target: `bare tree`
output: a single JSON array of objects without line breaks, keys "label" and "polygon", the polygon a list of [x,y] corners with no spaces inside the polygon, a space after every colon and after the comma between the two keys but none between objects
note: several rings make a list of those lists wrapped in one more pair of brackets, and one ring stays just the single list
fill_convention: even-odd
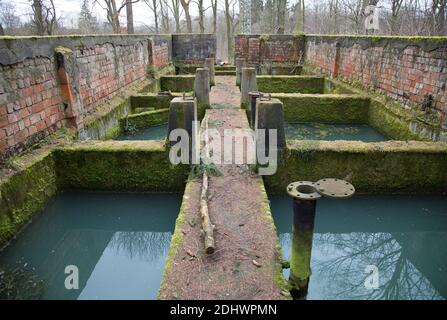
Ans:
[{"label": "bare tree", "polygon": [[296,19],[295,30],[296,33],[304,32],[304,25],[305,5],[305,1],[303,0],[297,0],[297,2],[295,8],[295,15]]},{"label": "bare tree", "polygon": [[155,31],[158,35],[159,31],[159,26],[158,7],[158,0],[144,0],[144,4],[145,2],[152,12],[154,17]]},{"label": "bare tree", "polygon": [[137,2],[140,0],[122,0],[121,4],[118,6],[115,0],[94,0],[102,9],[106,11],[107,19],[108,22],[112,28],[113,32],[118,34],[121,33],[121,27],[119,19],[122,10],[129,5]]},{"label": "bare tree", "polygon": [[0,35],[4,35],[8,33],[10,34],[14,33],[16,29],[18,29],[21,25],[20,19],[16,14],[14,5],[11,3],[7,3],[3,1],[0,0]]},{"label": "bare tree", "polygon": [[127,32],[128,34],[132,34],[134,33],[133,14],[132,2],[131,0],[127,0],[126,5],[126,10],[127,28]]},{"label": "bare tree", "polygon": [[52,35],[55,30],[57,19],[55,6],[53,0],[32,0],[31,8],[33,13],[32,15],[31,22],[37,34],[41,36],[46,35]]},{"label": "bare tree", "polygon": [[[169,8],[171,12],[173,15],[175,23],[176,33],[180,33],[181,32],[180,15],[180,1],[178,0],[171,0],[170,6],[168,3],[166,4]],[[165,1],[167,0],[163,0]]]},{"label": "bare tree", "polygon": [[280,34],[284,34],[285,30],[285,25],[287,6],[287,0],[277,0],[277,28],[276,33]]},{"label": "bare tree", "polygon": [[438,35],[443,35],[445,32],[445,28],[444,30],[445,25],[447,9],[447,0],[432,0],[432,7],[431,18],[432,22],[433,34]]},{"label": "bare tree", "polygon": [[96,18],[92,13],[89,6],[88,1],[89,0],[83,0],[83,3],[81,7],[81,11],[78,18],[78,24],[79,28],[82,33],[91,33],[97,31],[99,25],[97,20]]},{"label": "bare tree", "polygon": [[200,33],[204,33],[205,31],[204,19],[205,13],[207,9],[204,8],[204,1],[202,0],[197,0],[198,9],[199,17],[199,27]]},{"label": "bare tree", "polygon": [[211,0],[211,4],[213,15],[213,33],[215,34],[217,31],[217,12],[218,6],[217,8],[218,0]]},{"label": "bare tree", "polygon": [[180,0],[182,6],[185,13],[185,15],[187,26],[187,31],[188,33],[192,33],[192,24],[190,12],[190,6],[191,0]]}]

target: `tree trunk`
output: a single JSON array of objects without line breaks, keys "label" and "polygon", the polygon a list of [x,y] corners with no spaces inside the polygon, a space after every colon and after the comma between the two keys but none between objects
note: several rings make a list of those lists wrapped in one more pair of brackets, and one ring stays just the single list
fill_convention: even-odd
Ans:
[{"label": "tree trunk", "polygon": [[154,19],[155,26],[155,30],[158,35],[159,32],[159,22],[157,8],[157,0],[152,0],[153,5]]},{"label": "tree trunk", "polygon": [[5,34],[4,28],[3,27],[1,23],[0,24],[0,36],[4,36]]},{"label": "tree trunk", "polygon": [[227,39],[228,57],[229,61],[232,61],[233,57],[233,52],[232,37],[231,18],[229,3],[229,0],[225,0],[225,11],[226,23],[227,35]]},{"label": "tree trunk", "polygon": [[45,34],[44,25],[42,8],[42,4],[41,0],[33,0],[34,24],[35,23],[37,35],[43,36]]},{"label": "tree trunk", "polygon": [[187,31],[188,33],[192,33],[192,24],[189,7],[190,3],[191,0],[188,1],[184,0],[180,0],[185,13],[186,20],[187,26]]},{"label": "tree trunk", "polygon": [[302,33],[304,28],[303,27],[303,17],[304,19],[303,10],[303,0],[298,0],[296,5],[295,14],[296,18],[295,33]]},{"label": "tree trunk", "polygon": [[204,15],[203,0],[198,0],[198,4],[199,16],[199,27],[200,33],[204,33],[205,32],[204,19]]},{"label": "tree trunk", "polygon": [[133,0],[127,0],[126,5],[127,26],[127,33],[130,34],[134,34],[133,14],[132,2],[131,1]]},{"label": "tree trunk", "polygon": [[285,30],[285,22],[286,14],[287,0],[278,0],[277,5],[278,3],[277,16],[277,34],[284,34]]},{"label": "tree trunk", "polygon": [[215,1],[212,1],[213,20],[213,34],[216,34],[217,30],[217,0],[213,0]]}]

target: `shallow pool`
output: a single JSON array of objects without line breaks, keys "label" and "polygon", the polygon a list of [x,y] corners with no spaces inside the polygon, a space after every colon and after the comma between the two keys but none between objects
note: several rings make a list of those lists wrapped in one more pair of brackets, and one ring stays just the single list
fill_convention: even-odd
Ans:
[{"label": "shallow pool", "polygon": [[[18,288],[15,298],[70,299],[155,299],[160,284],[165,262],[181,201],[181,195],[163,194],[70,193],[59,194],[15,241],[0,254],[0,266],[7,271],[5,279]],[[72,272],[65,274],[65,267],[76,266],[79,272],[79,290],[66,290],[65,281]]]},{"label": "shallow pool", "polygon": [[[312,275],[310,279],[308,299],[447,299],[447,196],[374,196],[357,196],[348,200],[335,200],[323,199],[318,201],[315,225],[311,263]],[[290,257],[291,243],[291,227],[293,215],[291,198],[284,196],[270,196],[272,210],[282,246],[284,256],[288,261]],[[367,289],[365,282],[368,276],[367,266],[377,266],[379,273],[379,289]],[[284,275],[288,278],[289,270],[284,270]]]},{"label": "shallow pool", "polygon": [[325,140],[329,141],[340,140],[346,140],[370,142],[376,142],[390,140],[368,125],[358,124],[359,125],[346,124],[348,125],[340,124],[307,123],[286,123],[285,128],[286,138],[292,140]]},{"label": "shallow pool", "polygon": [[132,140],[136,141],[151,140],[165,140],[167,136],[167,124],[162,124],[164,125],[154,126],[141,130],[136,131],[138,132],[132,133],[124,133],[117,138],[116,140]]}]

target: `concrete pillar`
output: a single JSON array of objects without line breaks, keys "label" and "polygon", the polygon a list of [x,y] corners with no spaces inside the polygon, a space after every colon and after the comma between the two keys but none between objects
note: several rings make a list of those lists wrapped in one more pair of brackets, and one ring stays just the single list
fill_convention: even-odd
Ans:
[{"label": "concrete pillar", "polygon": [[197,99],[197,116],[199,121],[201,121],[205,115],[206,109],[210,109],[210,74],[208,68],[198,68],[196,71],[195,81],[194,88],[195,95]]},{"label": "concrete pillar", "polygon": [[197,99],[190,97],[176,97],[171,101],[169,113],[168,134],[168,140],[171,132],[176,129],[183,129],[187,131],[190,138],[192,138],[193,128],[193,121],[197,121]]},{"label": "concrete pillar", "polygon": [[239,88],[241,86],[242,70],[242,68],[246,67],[246,62],[245,58],[236,58],[236,84]]},{"label": "concrete pillar", "polygon": [[250,105],[250,101],[249,92],[253,91],[257,91],[256,73],[256,69],[254,68],[242,68],[241,91],[241,107],[249,112],[251,110]]},{"label": "concrete pillar", "polygon": [[[277,149],[284,149],[286,146],[286,140],[284,126],[284,121],[283,104],[280,100],[276,99],[272,99],[258,98],[256,108],[255,130],[266,129],[265,134],[265,141],[266,150],[269,151],[269,130],[277,129]],[[258,140],[258,133],[257,138]]]},{"label": "concrete pillar", "polygon": [[210,85],[213,86],[215,85],[215,59],[213,58],[206,58],[204,67],[209,69],[210,77]]}]

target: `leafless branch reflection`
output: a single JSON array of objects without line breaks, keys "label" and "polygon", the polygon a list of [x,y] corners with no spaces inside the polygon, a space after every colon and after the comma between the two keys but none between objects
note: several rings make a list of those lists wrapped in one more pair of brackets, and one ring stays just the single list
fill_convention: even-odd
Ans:
[{"label": "leafless branch reflection", "polygon": [[[425,276],[412,264],[407,255],[405,241],[398,242],[393,234],[386,233],[351,233],[347,234],[314,234],[314,246],[320,249],[325,259],[314,264],[314,272],[324,274],[324,278],[329,279],[325,295],[328,299],[389,299],[393,300],[408,299],[443,299]],[[373,290],[365,288],[364,283],[367,275],[363,269],[368,265],[376,265],[380,273],[380,285],[378,289]]]},{"label": "leafless branch reflection", "polygon": [[120,251],[126,254],[130,258],[139,258],[149,262],[153,262],[163,258],[166,254],[169,248],[172,235],[171,233],[151,232],[116,232],[110,241],[109,246],[118,252]]}]

